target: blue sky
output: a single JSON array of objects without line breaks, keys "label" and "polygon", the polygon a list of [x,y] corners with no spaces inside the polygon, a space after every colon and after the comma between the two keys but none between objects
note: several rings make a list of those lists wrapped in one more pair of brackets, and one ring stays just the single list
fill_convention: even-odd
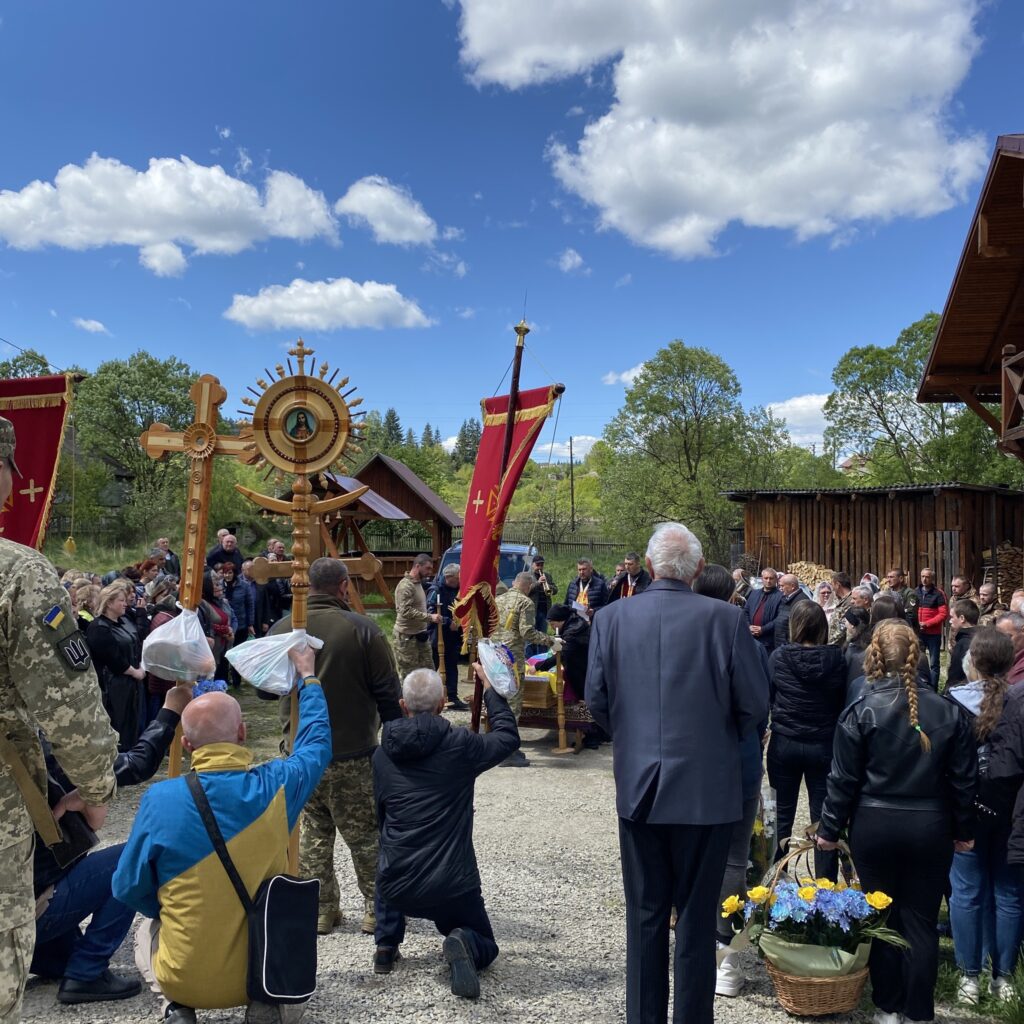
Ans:
[{"label": "blue sky", "polygon": [[351,378],[370,409],[393,405],[417,433],[428,420],[449,437],[497,386],[511,355],[514,323],[525,313],[533,328],[523,384],[566,383],[557,439],[596,437],[621,404],[629,372],[674,337],[713,349],[737,370],[746,405],[776,403],[800,440],[815,437],[833,363],[850,345],[891,341],[901,328],[944,302],[996,134],[1024,131],[1024,9],[1009,0],[982,5],[966,0],[864,0],[851,11],[806,0],[689,0],[684,4],[612,0],[377,0],[373,3],[61,4],[45,1],[0,6],[0,337],[42,350],[55,365],[96,363],[143,348],[219,375],[232,395],[225,409],[298,335]]}]

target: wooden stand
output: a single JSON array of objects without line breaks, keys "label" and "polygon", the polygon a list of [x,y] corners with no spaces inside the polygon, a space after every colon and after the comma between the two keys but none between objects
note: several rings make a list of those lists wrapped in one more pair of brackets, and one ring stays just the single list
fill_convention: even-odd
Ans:
[{"label": "wooden stand", "polygon": [[[564,680],[560,650],[556,655],[556,690],[558,733],[558,745],[551,750],[554,754],[578,753],[578,744],[576,748],[567,746],[567,734],[565,720],[564,685]],[[578,733],[577,741],[579,745],[580,737]]]}]

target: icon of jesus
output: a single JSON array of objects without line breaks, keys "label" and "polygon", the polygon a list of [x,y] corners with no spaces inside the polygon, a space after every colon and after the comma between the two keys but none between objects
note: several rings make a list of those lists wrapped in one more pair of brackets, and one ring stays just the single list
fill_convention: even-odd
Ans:
[{"label": "icon of jesus", "polygon": [[316,428],[316,423],[312,416],[302,408],[288,415],[286,423],[286,433],[295,441],[305,441],[311,438]]}]

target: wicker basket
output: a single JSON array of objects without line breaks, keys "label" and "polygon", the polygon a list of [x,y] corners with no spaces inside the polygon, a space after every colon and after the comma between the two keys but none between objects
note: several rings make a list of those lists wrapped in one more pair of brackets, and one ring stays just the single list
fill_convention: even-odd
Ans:
[{"label": "wicker basket", "polygon": [[770,962],[766,961],[767,970],[780,1003],[788,1013],[798,1016],[819,1016],[850,1012],[858,1007],[868,975],[867,967],[845,976],[830,978],[809,978],[792,976],[777,969]]}]

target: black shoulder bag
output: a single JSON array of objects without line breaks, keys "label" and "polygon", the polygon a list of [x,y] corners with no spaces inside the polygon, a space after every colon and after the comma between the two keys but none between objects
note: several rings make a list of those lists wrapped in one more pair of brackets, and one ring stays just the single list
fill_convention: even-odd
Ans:
[{"label": "black shoulder bag", "polygon": [[303,880],[287,875],[276,875],[262,882],[253,899],[249,894],[231,858],[207,797],[195,770],[186,774],[186,782],[217,854],[245,910],[248,923],[248,965],[246,989],[251,1000],[269,1004],[292,1004],[304,1002],[315,992],[317,968],[317,923],[320,883],[317,879]]}]

